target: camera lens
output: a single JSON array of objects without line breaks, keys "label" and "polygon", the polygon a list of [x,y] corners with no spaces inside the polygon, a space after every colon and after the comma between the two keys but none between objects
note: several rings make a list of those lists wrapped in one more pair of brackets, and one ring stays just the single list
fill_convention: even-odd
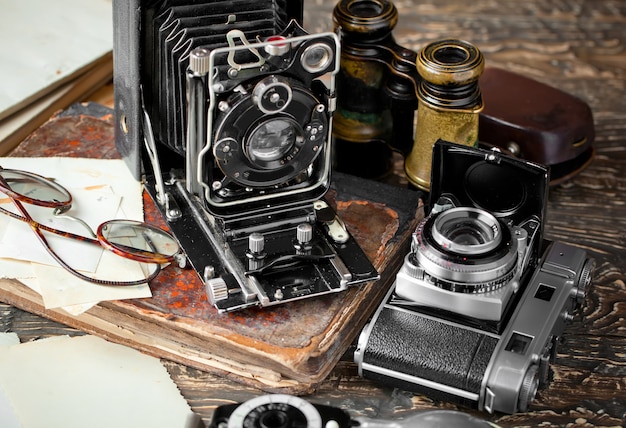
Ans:
[{"label": "camera lens", "polygon": [[479,255],[493,250],[500,245],[502,238],[499,222],[494,216],[485,211],[472,208],[454,208],[440,214],[436,219],[433,226],[432,234],[435,241],[443,248],[453,253],[464,254]]},{"label": "camera lens", "polygon": [[302,67],[309,73],[318,73],[326,70],[331,63],[333,58],[333,52],[330,46],[324,43],[314,43],[307,47],[303,52],[301,58]]},{"label": "camera lens", "polygon": [[291,422],[289,417],[284,411],[276,410],[270,410],[261,415],[260,421],[260,426],[263,428],[287,428],[291,426]]},{"label": "camera lens", "polygon": [[322,428],[322,418],[316,407],[310,403],[298,397],[282,394],[271,394],[257,397],[247,401],[238,406],[232,413],[228,422],[228,427],[239,428],[239,427],[264,428]]},{"label": "camera lens", "polygon": [[456,207],[426,218],[421,222],[416,231],[413,244],[415,259],[428,275],[439,280],[440,286],[451,286],[448,282],[454,283],[454,291],[459,290],[463,292],[482,292],[496,289],[508,282],[514,273],[517,260],[517,240],[513,239],[511,229],[489,212],[475,207]]},{"label": "camera lens", "polygon": [[296,125],[292,120],[281,118],[273,118],[262,123],[251,132],[247,140],[247,153],[250,160],[259,166],[267,168],[271,168],[274,162],[281,160],[291,149],[296,141],[298,134]]}]

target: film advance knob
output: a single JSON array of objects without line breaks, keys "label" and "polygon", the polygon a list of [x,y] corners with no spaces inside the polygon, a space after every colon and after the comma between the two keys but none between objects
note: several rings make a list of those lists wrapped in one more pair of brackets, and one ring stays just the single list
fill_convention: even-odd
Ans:
[{"label": "film advance knob", "polygon": [[535,364],[528,369],[525,375],[520,389],[518,401],[518,408],[520,412],[526,412],[535,396],[539,385],[538,368]]},{"label": "film advance knob", "polygon": [[208,74],[210,67],[210,49],[199,47],[191,51],[189,58],[190,61],[189,66],[190,69],[194,75],[201,76]]},{"label": "film advance knob", "polygon": [[255,257],[260,257],[264,256],[265,239],[263,235],[259,233],[255,232],[249,235],[248,240],[248,244],[249,254]]},{"label": "film advance knob", "polygon": [[593,272],[595,267],[595,260],[591,259],[587,259],[580,274],[576,290],[576,302],[579,306],[583,303],[590,286],[592,279]]},{"label": "film advance knob", "polygon": [[296,235],[297,240],[299,244],[305,245],[311,242],[313,237],[313,229],[310,223],[302,223],[297,226]]}]

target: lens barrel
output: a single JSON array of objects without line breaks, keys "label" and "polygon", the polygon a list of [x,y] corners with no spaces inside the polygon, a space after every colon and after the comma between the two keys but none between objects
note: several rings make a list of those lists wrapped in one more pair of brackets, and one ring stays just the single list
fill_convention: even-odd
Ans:
[{"label": "lens barrel", "polygon": [[418,91],[418,106],[414,145],[405,163],[405,172],[410,183],[423,190],[429,191],[433,146],[439,139],[474,147],[478,144],[478,128],[479,114],[483,107],[483,102],[478,84],[478,80],[484,69],[484,58],[478,48],[465,41],[452,39],[433,42],[420,51],[416,63],[418,72],[422,78]]},{"label": "lens barrel", "polygon": [[452,291],[467,293],[481,293],[496,290],[509,282],[516,272],[518,240],[513,237],[510,229],[485,210],[469,207],[460,207],[447,210],[437,215],[424,219],[417,228],[414,237],[413,248],[415,260],[434,281],[437,286]]},{"label": "lens barrel", "polygon": [[392,152],[388,144],[392,137],[392,115],[386,104],[383,90],[388,74],[388,64],[381,62],[380,47],[392,44],[391,33],[398,21],[398,11],[390,0],[340,0],[333,11],[334,29],[339,31],[342,39],[341,50],[341,66],[337,81],[337,110],[334,116],[334,168],[339,171],[370,178],[380,177],[392,168]]}]

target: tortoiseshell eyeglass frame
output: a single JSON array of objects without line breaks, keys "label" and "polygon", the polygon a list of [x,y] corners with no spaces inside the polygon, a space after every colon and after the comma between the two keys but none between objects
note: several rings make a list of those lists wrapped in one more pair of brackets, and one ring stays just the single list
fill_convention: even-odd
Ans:
[{"label": "tortoiseshell eyeglass frame", "polygon": [[[83,280],[100,285],[119,286],[130,286],[143,284],[152,281],[160,272],[162,264],[171,262],[176,259],[180,252],[177,242],[169,233],[162,229],[145,223],[132,220],[111,220],[101,224],[95,234],[90,231],[97,239],[92,238],[53,228],[35,221],[28,212],[22,203],[55,209],[63,213],[67,212],[71,206],[72,196],[68,190],[50,179],[31,172],[12,169],[5,169],[0,166],[0,191],[8,197],[19,212],[18,214],[1,207],[0,212],[28,224],[39,240],[56,262],[72,274]],[[115,281],[89,277],[71,267],[53,250],[42,231],[99,246],[119,256],[142,263],[155,264],[155,269],[146,278],[129,281]],[[131,228],[140,233],[151,250],[147,250],[124,245],[108,239],[105,235],[105,229],[122,226]],[[23,179],[22,185],[30,181],[33,185],[30,190],[26,184],[27,190],[36,191],[35,185],[39,186],[54,193],[56,197],[47,199],[34,198],[25,193],[31,192],[18,192],[11,186],[10,182],[16,183]],[[172,242],[172,250],[167,254],[163,254],[157,251],[149,235],[158,236]],[[11,177],[8,181],[5,176]]]}]

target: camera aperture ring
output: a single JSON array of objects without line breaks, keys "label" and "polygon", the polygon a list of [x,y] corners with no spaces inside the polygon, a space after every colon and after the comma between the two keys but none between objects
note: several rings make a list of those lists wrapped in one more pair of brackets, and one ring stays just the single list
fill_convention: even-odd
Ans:
[{"label": "camera aperture ring", "polygon": [[[324,150],[327,143],[329,124],[328,114],[324,105],[310,90],[297,81],[282,78],[276,81],[268,81],[260,88],[265,90],[257,93],[246,91],[234,94],[225,104],[229,107],[223,110],[216,120],[213,148],[213,155],[221,172],[242,187],[265,188],[286,184],[307,169]],[[278,90],[276,99],[288,101],[288,105],[276,104],[276,109],[272,114],[267,113],[268,109],[259,107],[259,96],[268,95],[264,101],[272,103],[271,99],[275,89]],[[249,86],[259,88],[258,84]]]},{"label": "camera aperture ring", "polygon": [[[420,223],[415,231],[413,249],[415,261],[424,269],[425,275],[433,279],[433,285],[453,291],[476,293],[496,290],[510,281],[515,276],[518,256],[517,251],[518,244],[508,227],[485,211],[473,208],[460,207],[445,211],[436,215],[427,217]],[[494,223],[481,224],[479,228],[476,224],[486,218],[492,218],[497,222],[498,232],[494,232],[494,244],[477,244],[475,253],[470,252],[472,245],[463,244],[446,248],[441,245],[441,235],[447,232],[439,229],[433,236],[433,230],[438,222],[442,225],[440,215],[448,218],[453,222],[455,218],[462,222],[469,218],[473,220],[465,223],[461,226],[468,229],[477,226],[472,232],[481,233],[494,226]],[[457,216],[458,210],[483,211],[489,216],[468,217]],[[463,248],[461,252],[455,251],[456,247]],[[461,240],[466,238],[462,237],[456,237]],[[456,232],[451,229],[449,233]]]},{"label": "camera aperture ring", "polygon": [[457,293],[472,294],[480,294],[495,291],[507,284],[515,278],[518,270],[516,266],[506,274],[492,281],[477,283],[459,282],[455,282],[441,279],[434,276],[425,271],[423,267],[417,261],[414,253],[409,253],[405,259],[402,269],[404,271],[412,277],[418,280],[426,282],[444,290]]},{"label": "camera aperture ring", "polygon": [[444,290],[445,290],[457,293],[474,294],[480,294],[495,291],[499,289],[510,282],[515,276],[518,270],[514,267],[513,269],[503,276],[491,281],[480,283],[464,283],[448,281],[437,278],[425,273],[425,279],[434,285]]}]

